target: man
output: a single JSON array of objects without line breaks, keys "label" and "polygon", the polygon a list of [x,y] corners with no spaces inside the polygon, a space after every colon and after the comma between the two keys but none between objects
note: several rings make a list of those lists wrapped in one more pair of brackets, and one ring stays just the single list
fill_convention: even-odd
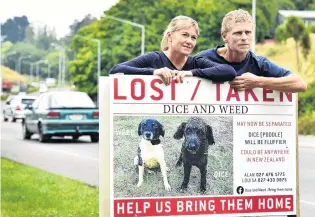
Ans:
[{"label": "man", "polygon": [[[230,85],[237,90],[242,90],[256,88],[263,88],[287,92],[304,92],[307,88],[307,84],[298,76],[286,69],[282,68],[271,62],[265,57],[261,56],[257,56],[252,52],[250,50],[250,46],[252,42],[252,34],[255,24],[251,16],[248,12],[240,9],[227,13],[223,19],[221,29],[221,35],[225,45],[218,46],[215,48],[203,51],[195,56],[205,57],[215,62],[230,65],[236,70],[238,76],[234,80],[230,82]],[[296,215],[290,215],[287,217],[296,217]]]},{"label": "man", "polygon": [[237,90],[242,90],[256,88],[263,88],[287,92],[304,92],[307,88],[307,84],[298,76],[286,69],[282,68],[271,62],[265,57],[261,56],[257,56],[252,52],[250,50],[250,46],[253,38],[252,34],[255,24],[251,16],[248,12],[240,9],[227,13],[223,19],[221,29],[221,35],[225,45],[218,46],[215,48],[203,51],[196,55],[199,57],[206,57],[214,62],[231,65],[237,71],[237,76],[234,80],[230,82],[230,85]]}]

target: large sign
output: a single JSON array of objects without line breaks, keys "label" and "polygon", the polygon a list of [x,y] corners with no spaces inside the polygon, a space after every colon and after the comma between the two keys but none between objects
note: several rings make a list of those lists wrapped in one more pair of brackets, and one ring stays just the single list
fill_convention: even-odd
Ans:
[{"label": "large sign", "polygon": [[159,77],[134,75],[115,75],[101,81],[100,88],[106,87],[100,98],[101,121],[100,126],[100,190],[103,195],[101,212],[110,217],[187,216],[250,216],[295,215],[297,210],[296,197],[296,94],[286,93],[265,89],[255,89],[243,91],[236,91],[227,83],[214,83],[209,80],[194,77],[185,79],[183,84],[174,82],[166,86]]}]

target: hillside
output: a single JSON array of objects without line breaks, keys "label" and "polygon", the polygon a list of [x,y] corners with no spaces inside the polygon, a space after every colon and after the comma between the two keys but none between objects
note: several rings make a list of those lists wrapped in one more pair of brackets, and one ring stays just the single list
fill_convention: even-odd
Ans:
[{"label": "hillside", "polygon": [[23,83],[27,82],[27,79],[26,78],[15,71],[10,69],[11,68],[6,67],[1,65],[0,68],[2,80],[8,80],[14,83],[16,83],[23,82]]},{"label": "hillside", "polygon": [[[297,73],[297,69],[296,52],[295,41],[291,38],[286,41],[287,42],[282,44],[278,44],[272,41],[267,41],[262,44],[257,44],[255,53],[258,55],[262,55],[268,57],[270,60],[284,68],[291,70],[293,72]],[[312,47],[309,53],[308,59],[306,61],[303,56],[301,47],[299,47],[299,59],[301,67],[301,72],[298,73],[303,79],[309,83],[315,80],[315,34],[311,34]]]}]

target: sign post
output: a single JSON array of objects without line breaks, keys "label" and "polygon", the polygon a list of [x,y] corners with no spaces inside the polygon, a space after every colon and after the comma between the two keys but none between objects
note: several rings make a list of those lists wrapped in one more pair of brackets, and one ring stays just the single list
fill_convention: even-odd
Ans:
[{"label": "sign post", "polygon": [[[169,86],[165,86],[159,77],[135,75],[115,75],[100,79],[100,216],[120,217],[177,216],[282,216],[299,216],[298,166],[297,129],[297,94],[286,93],[265,89],[256,89],[236,92],[228,83],[214,83],[209,80],[194,77],[185,79],[183,83],[172,82]],[[161,163],[157,170],[145,168],[142,175],[140,165],[149,165],[146,160],[148,155],[159,162],[165,162],[167,171]],[[190,173],[187,173],[188,163],[197,154],[202,154],[195,159],[207,159],[191,167]],[[166,174],[171,190],[166,187],[164,176]],[[160,151],[148,153],[149,148]],[[152,124],[152,120],[157,121],[157,125]],[[145,149],[142,144],[149,144]],[[144,160],[140,164],[139,157]],[[188,184],[184,187],[188,176]]]}]

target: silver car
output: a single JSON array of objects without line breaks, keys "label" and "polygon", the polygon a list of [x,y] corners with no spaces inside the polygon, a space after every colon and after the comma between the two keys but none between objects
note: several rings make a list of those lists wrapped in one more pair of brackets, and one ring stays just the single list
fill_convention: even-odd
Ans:
[{"label": "silver car", "polygon": [[38,97],[30,95],[12,95],[14,96],[10,96],[5,102],[3,106],[3,120],[7,122],[9,118],[12,122],[14,122],[18,119],[23,119],[25,116],[25,108],[27,105],[31,105]]}]

